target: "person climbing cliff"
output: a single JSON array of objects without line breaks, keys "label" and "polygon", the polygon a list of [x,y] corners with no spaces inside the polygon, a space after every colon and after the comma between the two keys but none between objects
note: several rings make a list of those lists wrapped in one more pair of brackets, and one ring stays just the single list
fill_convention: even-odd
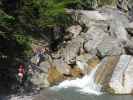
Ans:
[{"label": "person climbing cliff", "polygon": [[34,64],[38,66],[39,66],[39,64],[43,61],[48,59],[48,56],[49,48],[45,47],[46,48],[37,48],[35,52],[35,57],[34,55],[35,63]]}]

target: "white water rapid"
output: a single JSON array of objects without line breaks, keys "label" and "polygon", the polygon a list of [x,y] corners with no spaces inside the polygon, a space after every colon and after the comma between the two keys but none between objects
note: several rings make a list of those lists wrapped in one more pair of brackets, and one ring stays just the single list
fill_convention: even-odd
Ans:
[{"label": "white water rapid", "polygon": [[58,90],[63,88],[67,88],[74,87],[78,88],[78,91],[82,92],[80,93],[85,93],[97,95],[103,94],[101,92],[101,85],[96,84],[95,81],[95,75],[97,68],[98,70],[99,65],[96,65],[98,66],[89,73],[91,74],[86,75],[82,78],[78,78],[74,80],[66,80],[62,82],[58,85],[51,88],[53,90]]}]

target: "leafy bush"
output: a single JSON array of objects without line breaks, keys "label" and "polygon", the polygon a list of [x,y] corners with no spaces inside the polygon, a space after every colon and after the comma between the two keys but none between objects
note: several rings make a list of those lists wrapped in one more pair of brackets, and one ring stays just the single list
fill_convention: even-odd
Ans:
[{"label": "leafy bush", "polygon": [[97,0],[99,6],[109,5],[116,6],[116,4],[117,0]]},{"label": "leafy bush", "polygon": [[97,4],[97,0],[74,0],[68,4],[68,8],[81,9],[92,9],[96,8]]},{"label": "leafy bush", "polygon": [[64,25],[69,23],[71,19],[72,18],[65,13],[65,9],[67,5],[71,0],[70,1],[66,0],[28,0],[30,1],[26,0],[28,1],[24,1],[24,6],[23,8],[26,13],[27,11],[29,15],[35,18],[34,23],[36,23],[36,25],[42,28],[48,27],[52,27],[58,25],[62,25],[62,24]]},{"label": "leafy bush", "polygon": [[1,10],[0,11],[0,24],[3,24],[1,23],[6,24],[13,24],[15,22],[15,18],[12,16],[8,15]]},{"label": "leafy bush", "polygon": [[31,55],[31,45],[32,41],[30,37],[22,33],[16,33],[15,32],[14,37],[16,41],[20,46],[22,48],[24,55],[29,56]]}]

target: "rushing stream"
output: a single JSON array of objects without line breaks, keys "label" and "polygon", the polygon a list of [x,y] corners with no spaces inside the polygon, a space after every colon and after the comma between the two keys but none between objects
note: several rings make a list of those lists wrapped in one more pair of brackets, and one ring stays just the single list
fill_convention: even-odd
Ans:
[{"label": "rushing stream", "polygon": [[69,88],[65,89],[61,89],[60,92],[59,90],[57,94],[58,94],[60,98],[61,96],[61,99],[56,99],[59,100],[133,100],[133,96],[129,95],[112,95],[106,94],[98,95],[86,94],[82,94],[76,91],[72,88],[71,89]]},{"label": "rushing stream", "polygon": [[105,93],[101,95],[97,95],[85,93],[82,92],[82,93],[76,90],[76,88],[68,87],[70,88],[63,88],[57,91],[53,91],[49,90],[50,91],[43,91],[41,95],[41,96],[38,97],[34,100],[133,100],[133,96],[129,95],[113,95],[105,94]]},{"label": "rushing stream", "polygon": [[90,72],[90,74],[86,75],[82,78],[80,78],[82,79],[78,78],[74,80],[66,80],[61,83],[57,86],[52,87],[51,89],[54,90],[59,90],[63,88],[68,88],[73,87],[78,88],[76,90],[81,92],[79,93],[85,93],[98,95],[102,94],[100,90],[101,90],[101,86],[95,83],[95,75],[97,70],[99,66],[98,64],[97,67]]},{"label": "rushing stream", "polygon": [[78,78],[74,80],[66,80],[59,84],[58,86],[55,86],[49,89],[53,91],[54,91],[56,96],[52,95],[53,96],[49,96],[48,100],[133,100],[133,96],[129,95],[111,95],[106,93],[102,93],[101,90],[101,86],[95,83],[95,80],[94,82],[96,72],[99,66],[99,65],[93,70],[92,70],[90,74],[85,76],[84,77],[80,79],[81,78]]}]

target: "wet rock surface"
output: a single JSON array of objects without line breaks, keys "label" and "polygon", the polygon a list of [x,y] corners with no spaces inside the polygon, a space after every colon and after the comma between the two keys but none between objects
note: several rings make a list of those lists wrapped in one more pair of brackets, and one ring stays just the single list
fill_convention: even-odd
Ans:
[{"label": "wet rock surface", "polygon": [[116,65],[119,60],[119,56],[109,56],[107,57],[106,57],[103,59],[102,60],[98,66],[100,67],[97,69],[97,70],[95,79],[96,83],[103,85],[103,89],[105,85],[106,88],[106,86],[110,80],[112,76],[113,71]]},{"label": "wet rock surface", "polygon": [[133,57],[129,55],[122,55],[120,58],[120,59],[114,70],[113,75],[112,73],[112,77],[109,83],[110,89],[111,87],[114,91],[114,93],[119,94],[131,94],[133,90],[133,79],[132,81],[133,73],[132,75],[133,71]]}]

